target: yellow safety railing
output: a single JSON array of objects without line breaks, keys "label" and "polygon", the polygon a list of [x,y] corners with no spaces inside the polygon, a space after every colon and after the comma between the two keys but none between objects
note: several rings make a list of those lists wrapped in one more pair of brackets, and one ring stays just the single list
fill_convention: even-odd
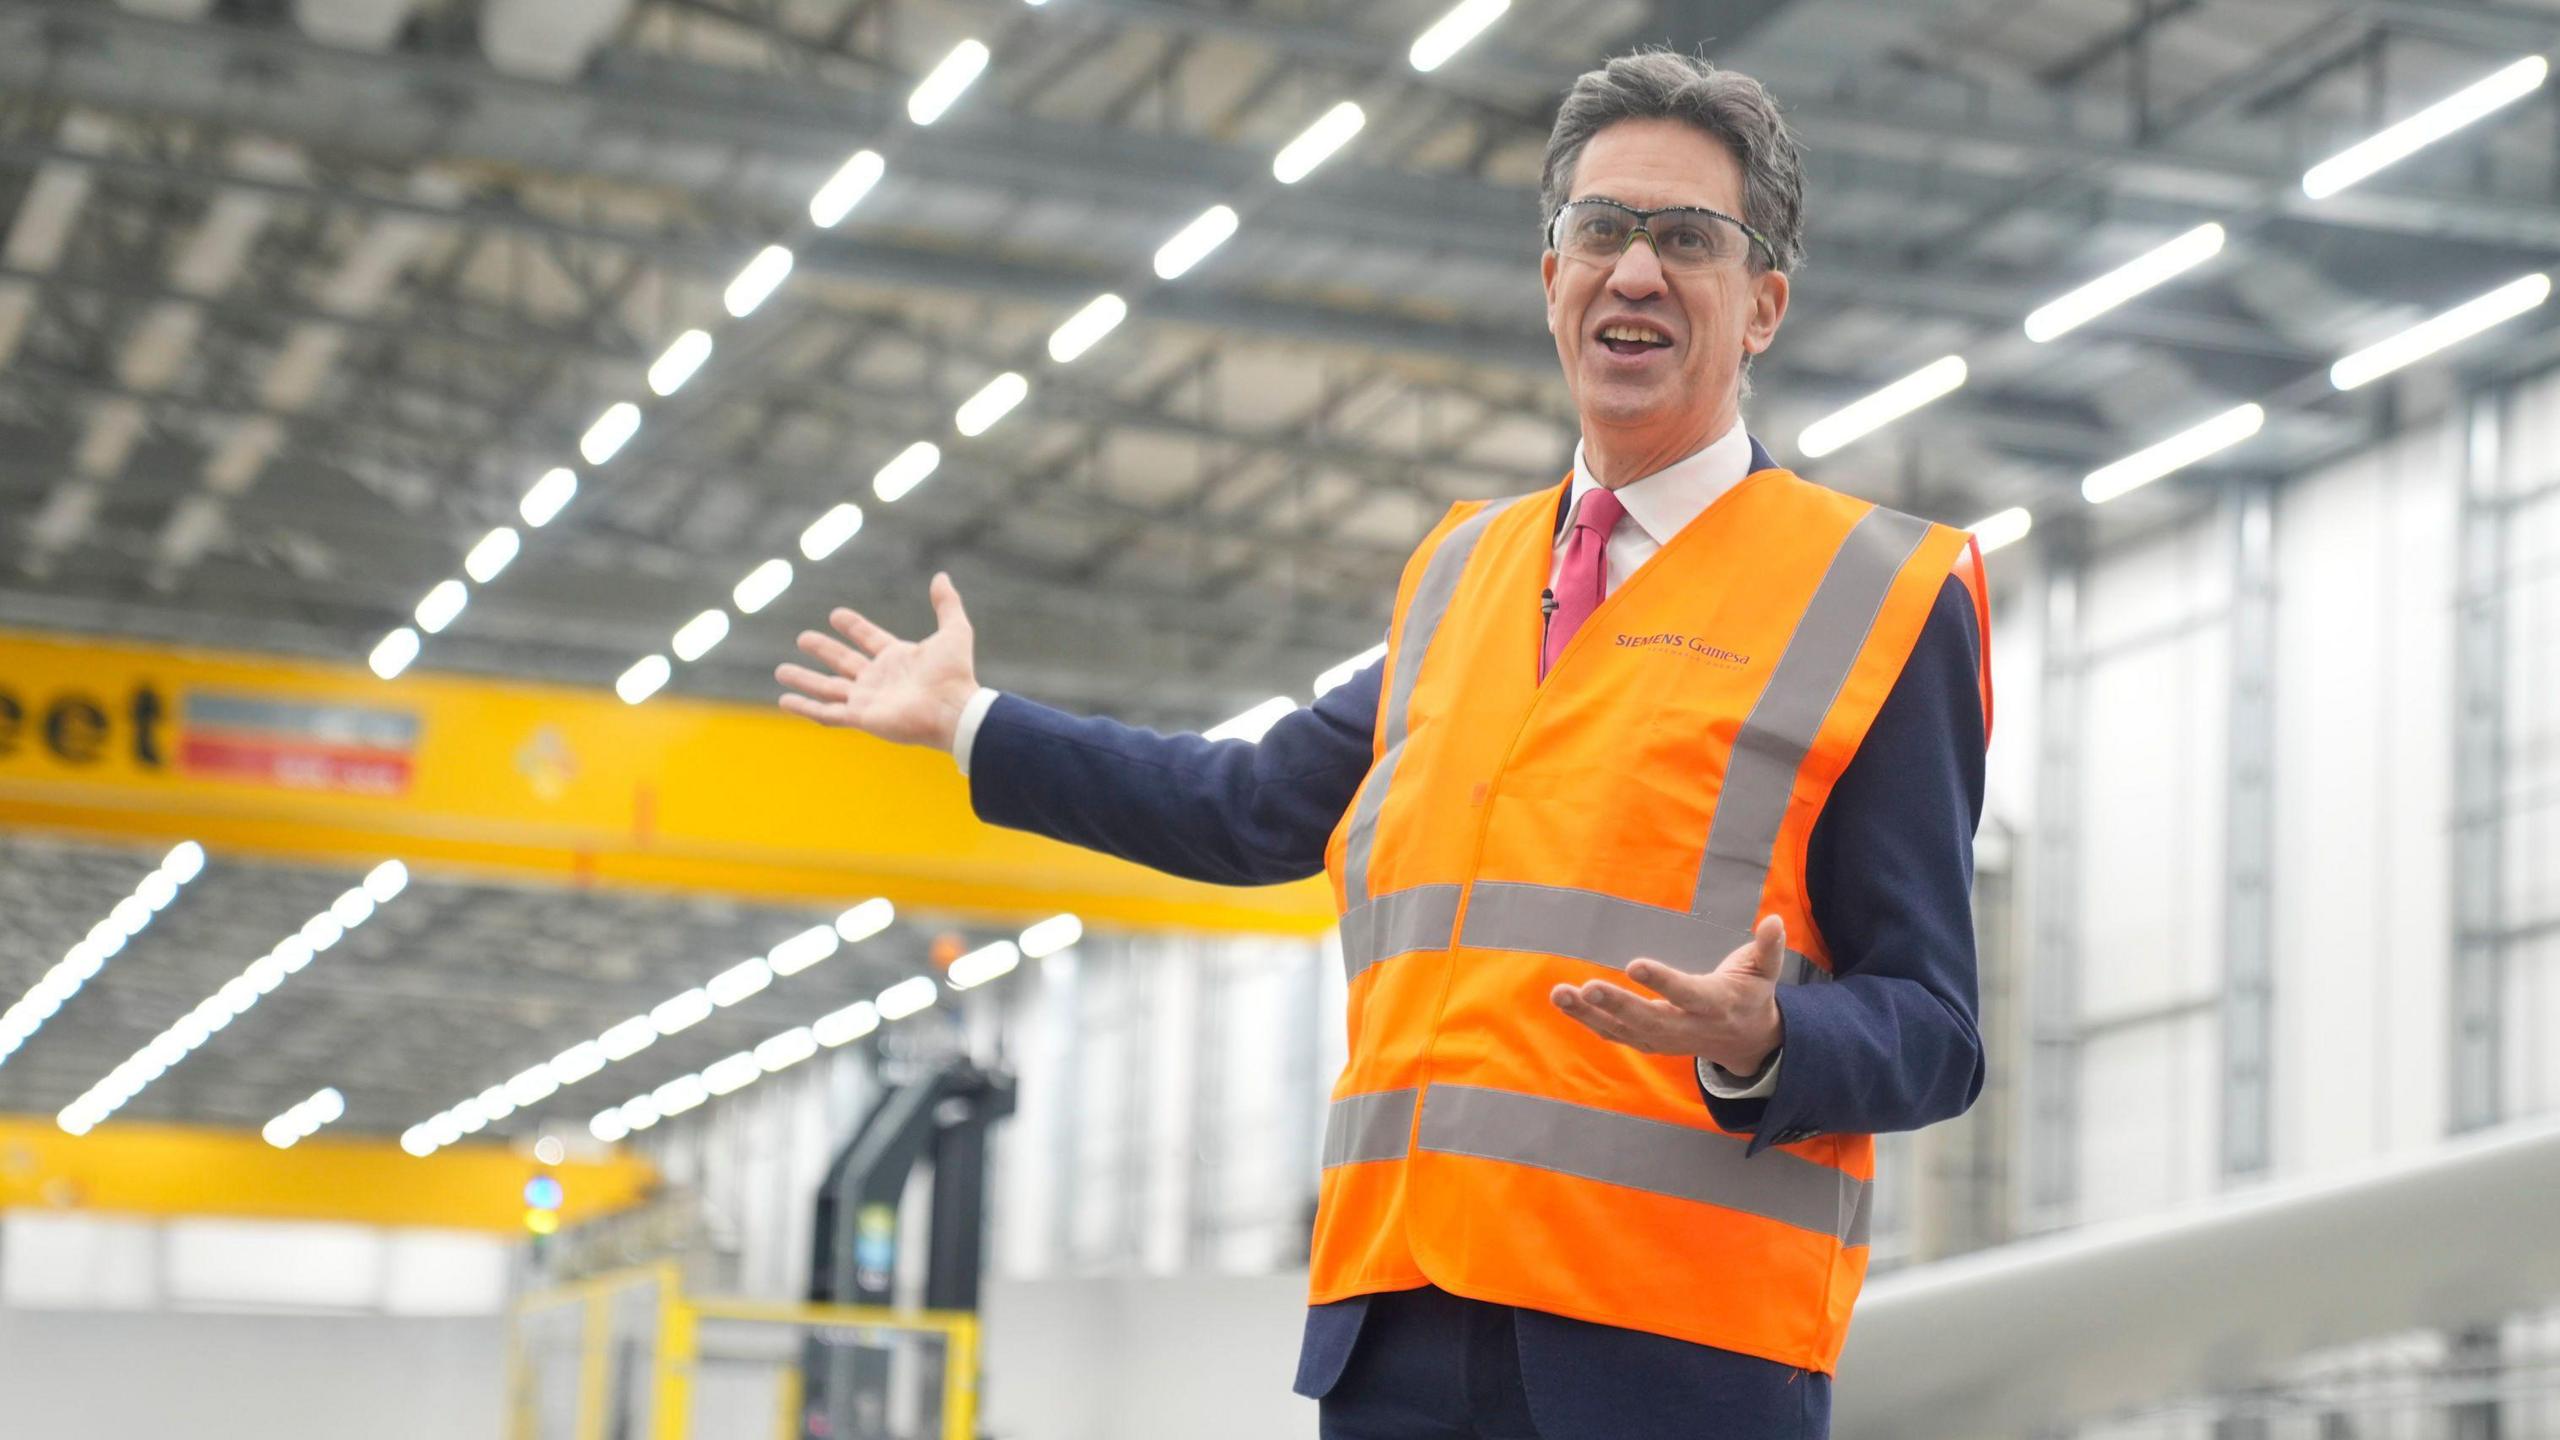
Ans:
[{"label": "yellow safety railing", "polygon": [[[508,1320],[506,1385],[509,1440],[607,1440],[615,1398],[615,1323],[618,1313],[644,1317],[621,1332],[624,1339],[646,1339],[647,1429],[612,1429],[613,1437],[646,1435],[647,1440],[693,1440],[702,1431],[694,1411],[702,1325],[707,1322],[805,1330],[823,1327],[939,1337],[944,1345],[939,1440],[974,1440],[981,1374],[979,1319],[969,1312],[776,1302],[687,1295],[676,1264],[662,1263],[609,1273],[524,1296],[512,1307]],[[566,1432],[543,1430],[540,1385],[544,1372],[532,1343],[532,1331],[547,1326],[555,1337],[567,1322],[576,1326],[574,1416]],[[798,1364],[777,1366],[774,1433],[783,1440],[797,1436],[802,1389]]]}]

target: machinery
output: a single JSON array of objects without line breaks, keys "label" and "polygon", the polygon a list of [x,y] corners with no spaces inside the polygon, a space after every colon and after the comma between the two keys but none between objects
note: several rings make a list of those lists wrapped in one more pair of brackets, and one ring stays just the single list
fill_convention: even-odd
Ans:
[{"label": "machinery", "polygon": [[[1013,1076],[955,1056],[882,1095],[829,1166],[816,1200],[809,1301],[829,1307],[889,1307],[896,1304],[901,1202],[918,1161],[930,1160],[930,1186],[922,1296],[909,1302],[932,1312],[974,1313],[978,1307],[985,1232],[988,1129],[1016,1108]],[[800,1435],[805,1440],[892,1440],[900,1433],[941,1434],[945,1427],[939,1413],[907,1418],[893,1413],[892,1395],[915,1394],[928,1409],[942,1404],[944,1354],[922,1347],[898,1348],[909,1336],[844,1326],[810,1330],[803,1347]],[[893,1377],[893,1363],[904,1352],[925,1372],[911,1377]]]}]

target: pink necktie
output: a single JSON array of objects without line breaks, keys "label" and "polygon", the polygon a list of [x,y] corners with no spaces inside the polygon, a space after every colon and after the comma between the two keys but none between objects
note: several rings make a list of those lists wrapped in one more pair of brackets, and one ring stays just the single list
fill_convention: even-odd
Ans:
[{"label": "pink necktie", "polygon": [[1606,593],[1606,545],[1610,534],[1626,511],[1621,500],[1607,488],[1596,488],[1586,493],[1577,507],[1555,589],[1556,609],[1548,623],[1540,669],[1542,681],[1581,625],[1600,604]]}]

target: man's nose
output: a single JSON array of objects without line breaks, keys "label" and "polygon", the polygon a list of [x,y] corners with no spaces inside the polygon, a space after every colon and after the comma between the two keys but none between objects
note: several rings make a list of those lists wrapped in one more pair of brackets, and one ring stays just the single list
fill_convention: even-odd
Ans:
[{"label": "man's nose", "polygon": [[1649,233],[1639,231],[1629,242],[1612,268],[1608,282],[1609,291],[1619,299],[1640,300],[1661,294],[1665,287],[1660,261]]}]

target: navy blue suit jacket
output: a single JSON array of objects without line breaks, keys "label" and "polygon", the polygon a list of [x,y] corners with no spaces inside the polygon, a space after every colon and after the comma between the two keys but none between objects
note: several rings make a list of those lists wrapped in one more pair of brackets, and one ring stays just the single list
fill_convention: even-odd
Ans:
[{"label": "navy blue suit jacket", "polygon": [[[1830,948],[1837,984],[1780,987],[1784,1053],[1774,1094],[1762,1100],[1701,1099],[1720,1127],[1754,1136],[1750,1151],[1823,1134],[1910,1131],[1964,1112],[1979,1092],[1983,1075],[1970,895],[1972,841],[1983,797],[1985,732],[1978,680],[1982,642],[1970,593],[1950,578],[1867,737],[1840,778],[1809,839],[1807,882],[1812,916]],[[1164,735],[1104,718],[1075,717],[1006,693],[985,714],[970,755],[972,807],[984,821],[1054,837],[1191,879],[1238,885],[1274,884],[1321,874],[1327,842],[1369,767],[1384,661],[1274,724],[1258,742]],[[1620,1373],[1641,1354],[1642,1374],[1684,1355],[1691,1389],[1722,1398],[1724,1413],[1751,1409],[1785,1368],[1754,1357],[1523,1313],[1519,1331],[1533,1405],[1542,1375],[1579,1392],[1568,1376]],[[1313,1308],[1298,1381],[1301,1392],[1320,1396],[1338,1375],[1356,1339],[1364,1300]],[[1801,1418],[1771,1415],[1769,1428],[1734,1433],[1797,1434]]]}]

